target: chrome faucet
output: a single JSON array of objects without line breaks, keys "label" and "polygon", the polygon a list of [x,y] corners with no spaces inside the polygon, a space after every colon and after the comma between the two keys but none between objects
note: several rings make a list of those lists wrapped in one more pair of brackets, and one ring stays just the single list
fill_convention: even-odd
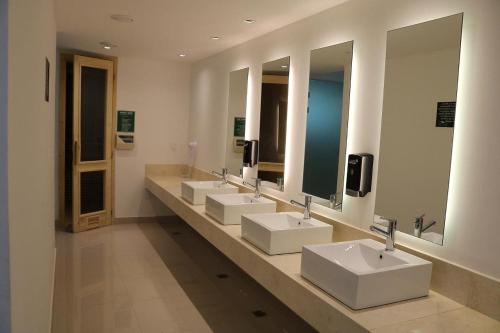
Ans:
[{"label": "chrome faucet", "polygon": [[341,195],[341,193],[336,193],[330,195],[330,199],[329,208],[333,209],[337,209],[338,207],[342,207],[342,201],[338,202],[337,201],[338,196],[339,198],[339,194]]},{"label": "chrome faucet", "polygon": [[305,195],[305,200],[304,204],[302,204],[294,200],[291,200],[290,203],[304,208],[304,219],[310,219],[311,217],[311,210],[312,196],[310,195]]},{"label": "chrome faucet", "polygon": [[387,222],[387,231],[375,226],[374,225],[370,226],[370,230],[384,236],[386,236],[386,251],[394,251],[395,247],[395,236],[397,225],[397,220],[395,219],[381,218]]},{"label": "chrome faucet", "polygon": [[228,182],[227,176],[229,172],[230,171],[226,168],[222,168],[222,172],[221,173],[214,171],[212,171],[212,175],[213,174],[221,178],[222,180],[222,184],[227,184]]},{"label": "chrome faucet", "polygon": [[421,238],[422,232],[426,231],[428,229],[433,226],[437,223],[435,220],[432,220],[429,224],[425,225],[424,222],[424,218],[425,214],[415,218],[414,227],[414,236]]},{"label": "chrome faucet", "polygon": [[261,184],[261,179],[259,178],[255,178],[255,185],[249,183],[245,181],[243,181],[243,184],[250,186],[255,189],[255,198],[260,198],[261,194],[260,190]]},{"label": "chrome faucet", "polygon": [[280,177],[278,178],[277,179],[277,189],[280,191],[284,191],[284,178]]}]

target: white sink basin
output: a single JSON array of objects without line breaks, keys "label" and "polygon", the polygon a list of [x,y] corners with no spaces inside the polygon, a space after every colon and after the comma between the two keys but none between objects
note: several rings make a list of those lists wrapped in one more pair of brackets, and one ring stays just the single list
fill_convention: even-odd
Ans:
[{"label": "white sink basin", "polygon": [[189,202],[194,205],[198,205],[205,204],[206,195],[211,194],[221,194],[238,193],[238,187],[228,184],[224,184],[220,181],[186,181],[181,183],[181,194],[183,198]]},{"label": "white sink basin", "polygon": [[308,280],[353,309],[361,309],[424,296],[428,295],[432,268],[432,263],[399,250],[391,251],[385,251],[385,244],[369,239],[318,245],[304,246],[302,253],[301,274]]},{"label": "white sink basin", "polygon": [[241,217],[243,214],[264,213],[271,213],[276,212],[276,202],[263,197],[256,198],[254,194],[246,193],[238,193],[236,194],[223,194],[207,195],[206,200],[206,213],[222,224],[241,224]]},{"label": "white sink basin", "polygon": [[312,244],[317,244],[331,242],[333,229],[332,226],[314,219],[303,220],[303,214],[296,212],[286,212],[284,213],[256,214],[243,215],[241,221],[242,233],[242,237],[262,250],[270,255],[301,252],[303,245]]}]

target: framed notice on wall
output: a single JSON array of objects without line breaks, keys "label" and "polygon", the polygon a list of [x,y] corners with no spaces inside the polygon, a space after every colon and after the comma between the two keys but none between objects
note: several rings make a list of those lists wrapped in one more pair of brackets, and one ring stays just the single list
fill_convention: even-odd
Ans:
[{"label": "framed notice on wall", "polygon": [[117,131],[120,132],[133,133],[135,130],[135,111],[118,111],[117,122]]},{"label": "framed notice on wall", "polygon": [[455,118],[456,102],[438,102],[437,105],[436,123],[435,127],[444,127],[453,128],[454,126]]},{"label": "framed notice on wall", "polygon": [[233,132],[234,137],[244,137],[245,135],[245,117],[235,117],[234,122],[234,134]]}]

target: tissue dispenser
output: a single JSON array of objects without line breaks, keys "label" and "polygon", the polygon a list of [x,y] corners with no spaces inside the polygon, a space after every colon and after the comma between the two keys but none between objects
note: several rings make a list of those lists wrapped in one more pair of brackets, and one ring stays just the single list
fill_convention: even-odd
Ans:
[{"label": "tissue dispenser", "polygon": [[350,154],[348,157],[347,175],[346,186],[346,194],[350,196],[357,197],[363,197],[371,191],[372,175],[373,159],[373,155],[364,153],[358,154]]}]

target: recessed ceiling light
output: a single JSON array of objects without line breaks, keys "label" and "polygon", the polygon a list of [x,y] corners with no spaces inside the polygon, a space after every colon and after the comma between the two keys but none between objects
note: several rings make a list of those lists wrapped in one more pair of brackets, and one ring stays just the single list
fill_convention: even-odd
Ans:
[{"label": "recessed ceiling light", "polygon": [[186,57],[186,54],[179,54],[179,57]]},{"label": "recessed ceiling light", "polygon": [[117,14],[113,14],[109,16],[111,17],[110,18],[118,22],[123,23],[130,23],[134,22],[134,20],[131,16],[127,15]]},{"label": "recessed ceiling light", "polygon": [[286,65],[281,65],[281,68],[285,69],[289,67]]},{"label": "recessed ceiling light", "polygon": [[222,38],[218,36],[217,36],[212,36],[211,39],[214,40],[218,40]]},{"label": "recessed ceiling light", "polygon": [[250,24],[252,24],[256,22],[256,20],[252,19],[245,19],[244,22]]},{"label": "recessed ceiling light", "polygon": [[107,50],[112,50],[110,49],[114,48],[118,46],[113,44],[112,43],[103,41],[103,42],[98,43],[103,47],[103,48]]}]

